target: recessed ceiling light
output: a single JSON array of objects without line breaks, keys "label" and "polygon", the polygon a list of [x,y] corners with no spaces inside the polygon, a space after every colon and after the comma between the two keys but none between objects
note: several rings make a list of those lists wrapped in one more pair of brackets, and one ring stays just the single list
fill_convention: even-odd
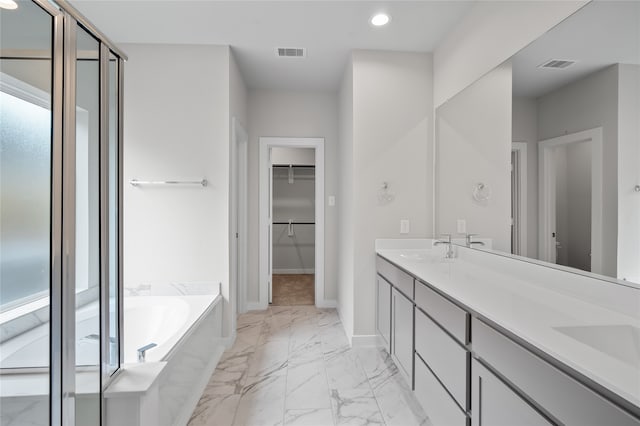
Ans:
[{"label": "recessed ceiling light", "polygon": [[0,0],[0,8],[5,9],[12,10],[17,9],[18,5],[17,4],[14,0]]},{"label": "recessed ceiling light", "polygon": [[383,26],[387,24],[390,20],[390,18],[387,14],[381,13],[380,13],[373,16],[370,21],[372,25],[377,26]]}]

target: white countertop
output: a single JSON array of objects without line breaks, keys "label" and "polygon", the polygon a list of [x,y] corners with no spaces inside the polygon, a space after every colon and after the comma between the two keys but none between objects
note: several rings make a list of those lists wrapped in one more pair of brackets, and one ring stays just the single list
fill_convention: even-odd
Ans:
[{"label": "white countertop", "polygon": [[[432,240],[377,240],[376,249],[377,253],[422,280],[428,283],[483,317],[514,334],[574,370],[593,380],[640,408],[640,358],[622,360],[559,331],[558,327],[610,326],[632,326],[640,330],[640,290],[548,267],[507,258],[478,250],[456,247],[456,259],[444,259],[444,246],[432,247]],[[591,341],[601,337],[587,336]],[[640,356],[640,346],[636,350]]]}]

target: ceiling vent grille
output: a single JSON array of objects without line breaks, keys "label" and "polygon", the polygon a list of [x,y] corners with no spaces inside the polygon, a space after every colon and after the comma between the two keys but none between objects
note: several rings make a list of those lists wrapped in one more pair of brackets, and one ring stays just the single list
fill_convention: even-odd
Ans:
[{"label": "ceiling vent grille", "polygon": [[539,66],[538,68],[552,69],[565,69],[575,64],[576,62],[577,61],[568,60],[564,60],[554,59],[546,62]]},{"label": "ceiling vent grille", "polygon": [[278,57],[284,57],[299,58],[306,57],[306,49],[304,48],[276,48],[276,53]]}]

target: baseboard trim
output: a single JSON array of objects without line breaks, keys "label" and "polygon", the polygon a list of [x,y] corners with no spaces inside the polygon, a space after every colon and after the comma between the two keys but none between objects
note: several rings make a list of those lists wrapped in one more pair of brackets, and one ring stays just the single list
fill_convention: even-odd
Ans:
[{"label": "baseboard trim", "polygon": [[273,269],[273,274],[291,275],[296,274],[296,275],[301,274],[315,274],[315,269]]},{"label": "baseboard trim", "polygon": [[325,298],[325,300],[317,302],[316,305],[317,308],[337,308],[337,301],[335,300],[326,300]]},{"label": "baseboard trim", "polygon": [[268,306],[267,307],[263,306],[260,302],[247,302],[246,305],[247,312],[250,311],[261,311],[266,310]]},{"label": "baseboard trim", "polygon": [[351,341],[352,347],[379,347],[379,340],[377,335],[352,335]]},{"label": "baseboard trim", "polygon": [[237,334],[236,330],[233,330],[232,334],[229,336],[223,337],[222,341],[224,346],[227,350],[231,348],[235,342],[237,335]]}]

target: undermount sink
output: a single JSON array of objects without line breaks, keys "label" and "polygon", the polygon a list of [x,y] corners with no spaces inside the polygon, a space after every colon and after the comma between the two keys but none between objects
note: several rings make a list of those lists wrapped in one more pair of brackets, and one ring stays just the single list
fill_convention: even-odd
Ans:
[{"label": "undermount sink", "polygon": [[582,343],[634,367],[640,369],[640,328],[629,325],[597,325],[595,326],[576,326],[554,327],[555,330]]}]

